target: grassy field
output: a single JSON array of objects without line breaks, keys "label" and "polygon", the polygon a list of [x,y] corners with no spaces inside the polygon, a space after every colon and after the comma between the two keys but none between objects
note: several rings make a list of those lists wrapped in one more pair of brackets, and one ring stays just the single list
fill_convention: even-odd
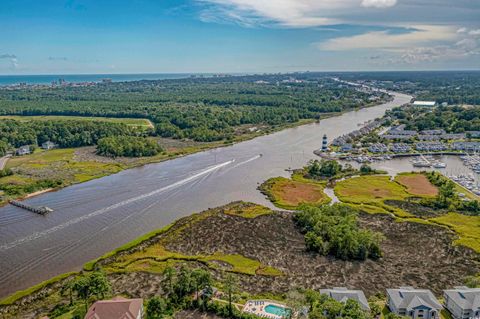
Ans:
[{"label": "grassy field", "polygon": [[403,173],[395,176],[395,181],[402,185],[406,187],[407,192],[415,196],[430,197],[435,197],[438,193],[438,188],[430,183],[428,179],[424,174],[412,173]]},{"label": "grassy field", "polygon": [[45,121],[49,120],[54,121],[90,121],[101,122],[118,123],[123,124],[134,127],[141,128],[145,129],[154,127],[152,122],[148,119],[130,118],[122,118],[100,117],[92,117],[72,116],[68,116],[42,115],[40,116],[0,116],[0,120],[3,119],[11,119],[19,121]]},{"label": "grassy field", "polygon": [[456,241],[457,244],[465,246],[471,248],[480,254],[480,216],[469,216],[461,214],[455,213],[448,213],[448,214],[438,217],[430,219],[431,221],[441,225],[444,225],[450,228],[457,233],[459,237]]},{"label": "grassy field", "polygon": [[339,199],[343,202],[358,204],[365,204],[382,202],[387,199],[402,200],[410,196],[402,186],[395,182],[390,180],[390,176],[361,176],[348,179],[338,182],[335,188],[335,193]]},{"label": "grassy field", "polygon": [[15,175],[0,178],[0,187],[15,188],[15,192],[4,196],[3,201],[13,198],[17,198],[25,196],[32,192],[32,188],[34,185],[33,191],[41,191],[45,186],[37,184],[47,180],[52,181],[56,181],[54,188],[62,187],[83,182],[116,173],[126,168],[126,165],[114,162],[106,163],[95,161],[84,161],[75,159],[75,149],[57,149],[47,151],[39,150],[30,155],[19,157],[12,157],[8,162],[6,167],[12,169]]},{"label": "grassy field", "polygon": [[290,179],[282,177],[276,177],[268,180],[261,185],[260,188],[263,193],[268,196],[275,206],[286,209],[295,209],[302,204],[308,204],[318,206],[328,203],[330,199],[323,191],[324,189],[322,184],[307,180],[294,179]]}]

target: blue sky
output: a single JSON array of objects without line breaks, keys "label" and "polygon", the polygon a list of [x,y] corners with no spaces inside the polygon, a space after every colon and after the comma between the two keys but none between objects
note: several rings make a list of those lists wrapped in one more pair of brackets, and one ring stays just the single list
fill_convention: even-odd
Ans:
[{"label": "blue sky", "polygon": [[0,74],[130,73],[225,72],[264,72],[361,70],[480,69],[480,1],[476,0],[178,0],[117,0],[113,1],[101,0],[1,0],[0,5]]}]

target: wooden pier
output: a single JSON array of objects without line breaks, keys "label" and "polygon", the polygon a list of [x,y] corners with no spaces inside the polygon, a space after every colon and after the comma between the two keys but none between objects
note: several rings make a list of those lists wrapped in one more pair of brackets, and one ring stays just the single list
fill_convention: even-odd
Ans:
[{"label": "wooden pier", "polygon": [[37,207],[31,206],[22,202],[14,200],[10,200],[9,203],[14,206],[42,215],[45,215],[53,211],[51,208],[45,206]]}]

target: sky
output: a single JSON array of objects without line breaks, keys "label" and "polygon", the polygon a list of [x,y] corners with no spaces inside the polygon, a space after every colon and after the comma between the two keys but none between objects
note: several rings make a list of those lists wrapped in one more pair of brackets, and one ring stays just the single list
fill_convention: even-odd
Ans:
[{"label": "sky", "polygon": [[314,71],[410,70],[441,70],[480,69],[480,0],[474,0],[111,0],[0,0],[0,74],[7,75],[34,74],[153,73],[232,73]]}]

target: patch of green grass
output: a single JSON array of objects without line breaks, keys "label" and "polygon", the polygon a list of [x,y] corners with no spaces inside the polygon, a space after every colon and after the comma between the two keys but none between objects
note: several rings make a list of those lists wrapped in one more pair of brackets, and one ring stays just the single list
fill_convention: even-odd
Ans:
[{"label": "patch of green grass", "polygon": [[60,281],[67,278],[71,276],[77,275],[79,273],[73,272],[69,272],[71,273],[66,273],[52,278],[50,279],[28,288],[27,289],[18,291],[11,295],[1,300],[0,301],[0,305],[9,305],[22,298],[40,290],[41,289]]},{"label": "patch of green grass", "polygon": [[243,202],[237,205],[231,207],[227,207],[223,212],[228,215],[237,216],[245,218],[255,218],[259,216],[272,214],[273,212],[272,210],[266,207],[259,205],[251,203],[245,203]]},{"label": "patch of green grass", "polygon": [[430,219],[430,221],[438,224],[446,226],[453,230],[459,237],[455,242],[456,244],[461,245],[468,247],[472,249],[478,253],[480,253],[480,216],[469,216],[461,214],[455,213],[448,213],[448,214]]},{"label": "patch of green grass", "polygon": [[335,194],[342,202],[358,204],[366,204],[382,202],[387,199],[402,200],[410,196],[405,190],[404,188],[395,182],[391,181],[389,176],[361,176],[357,177],[351,178],[338,182],[335,188]]},{"label": "patch of green grass", "polygon": [[117,123],[144,129],[150,128],[154,127],[150,120],[146,119],[128,118],[95,117],[69,116],[45,115],[40,116],[0,116],[0,119],[11,119],[19,121],[49,121],[83,121],[102,122]]},{"label": "patch of green grass", "polygon": [[152,238],[168,231],[174,224],[170,224],[160,229],[155,230],[144,235],[112,251],[107,253],[100,257],[96,259],[86,263],[82,268],[87,271],[91,271],[95,269],[95,265],[101,260],[106,259],[115,255],[121,252],[126,251],[136,246],[137,246],[143,242]]}]

